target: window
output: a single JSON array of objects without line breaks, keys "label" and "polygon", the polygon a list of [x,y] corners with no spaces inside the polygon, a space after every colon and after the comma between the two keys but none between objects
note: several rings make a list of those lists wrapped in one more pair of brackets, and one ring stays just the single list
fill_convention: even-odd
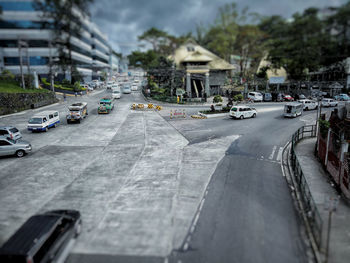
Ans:
[{"label": "window", "polygon": [[9,134],[7,130],[0,130],[0,136]]},{"label": "window", "polygon": [[[6,21],[0,21],[0,28],[9,29],[22,29],[20,28],[29,29],[40,29],[44,27],[44,26],[43,22],[33,21],[14,20],[8,20]],[[48,25],[47,27],[52,29],[52,25]]]},{"label": "window", "polygon": [[58,116],[58,112],[55,112],[54,115],[56,118]]},{"label": "window", "polygon": [[[30,65],[47,65],[49,60],[48,57],[34,56],[36,57],[30,57]],[[4,62],[5,66],[13,66],[20,65],[19,57],[4,57]],[[26,57],[23,57],[22,60],[24,65],[26,65]]]},{"label": "window", "polygon": [[19,132],[17,128],[12,128],[9,130],[13,133],[15,133]]},{"label": "window", "polygon": [[4,140],[0,140],[0,146],[5,146],[12,145],[10,143]]},{"label": "window", "polygon": [[45,118],[43,118],[43,122],[46,122],[48,120]]},{"label": "window", "polygon": [[34,11],[33,3],[29,1],[28,2],[26,1],[3,1],[5,2],[0,2],[0,5],[3,11]]},{"label": "window", "polygon": [[242,112],[246,109],[243,108],[240,108],[239,111]]},{"label": "window", "polygon": [[29,124],[41,124],[42,123],[42,119],[40,118],[32,118],[29,120]]},{"label": "window", "polygon": [[49,116],[49,119],[52,119],[53,117],[53,115],[51,113]]}]

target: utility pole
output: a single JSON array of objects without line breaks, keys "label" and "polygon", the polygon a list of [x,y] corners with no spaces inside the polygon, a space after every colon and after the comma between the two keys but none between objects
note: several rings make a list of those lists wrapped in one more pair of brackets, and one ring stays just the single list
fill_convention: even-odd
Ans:
[{"label": "utility pole", "polygon": [[49,67],[50,83],[50,87],[53,92],[54,92],[54,84],[53,77],[52,62],[52,52],[51,54],[52,48],[52,44],[50,39],[49,41]]},{"label": "utility pole", "polygon": [[22,53],[21,42],[22,41],[18,40],[19,57],[20,63],[20,70],[21,76],[22,88],[25,89],[25,84],[23,72],[23,68]]}]

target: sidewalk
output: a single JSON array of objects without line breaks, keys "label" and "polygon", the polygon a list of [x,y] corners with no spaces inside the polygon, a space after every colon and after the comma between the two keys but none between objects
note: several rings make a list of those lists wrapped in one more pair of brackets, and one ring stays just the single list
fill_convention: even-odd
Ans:
[{"label": "sidewalk", "polygon": [[[323,222],[322,233],[322,240],[321,251],[324,255],[327,239],[328,212],[326,209],[326,201],[331,197],[336,197],[340,194],[332,187],[333,185],[328,175],[324,170],[319,160],[315,157],[314,152],[316,142],[316,138],[309,138],[301,141],[297,144],[295,151],[310,189],[312,195]],[[350,256],[350,206],[340,197],[339,203],[336,212],[333,213],[332,218],[330,240],[328,262],[335,263],[349,262]]]}]

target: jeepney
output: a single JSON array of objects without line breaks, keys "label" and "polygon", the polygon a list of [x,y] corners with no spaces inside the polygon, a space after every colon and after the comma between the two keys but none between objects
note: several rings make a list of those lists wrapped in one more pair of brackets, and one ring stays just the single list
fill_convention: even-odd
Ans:
[{"label": "jeepney", "polygon": [[80,123],[82,119],[86,118],[88,114],[87,105],[87,103],[85,102],[78,102],[80,103],[75,103],[69,106],[68,108],[69,112],[66,116],[67,123],[77,122]]},{"label": "jeepney", "polygon": [[285,104],[284,109],[284,117],[295,117],[300,116],[302,115],[303,107],[303,103],[295,102],[291,102],[293,103],[289,103]]},{"label": "jeepney", "polygon": [[106,114],[110,113],[110,111],[114,109],[113,99],[109,97],[105,97],[100,100],[98,110],[98,114]]}]

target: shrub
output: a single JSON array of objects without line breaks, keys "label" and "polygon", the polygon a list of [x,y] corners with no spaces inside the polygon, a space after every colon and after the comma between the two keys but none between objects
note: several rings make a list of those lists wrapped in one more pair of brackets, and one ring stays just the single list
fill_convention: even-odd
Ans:
[{"label": "shrub", "polygon": [[8,70],[7,71],[6,69],[2,71],[0,75],[0,80],[6,80],[11,81],[15,80],[15,75]]},{"label": "shrub", "polygon": [[80,91],[81,89],[80,83],[79,82],[75,82],[74,85],[74,91]]},{"label": "shrub", "polygon": [[242,94],[238,94],[234,96],[233,99],[235,101],[242,101],[243,99],[243,95]]},{"label": "shrub", "polygon": [[326,120],[319,119],[319,121],[320,133],[323,138],[327,138],[326,137],[328,133],[328,130],[330,126],[330,122]]},{"label": "shrub", "polygon": [[222,97],[219,95],[215,95],[213,99],[214,104],[215,103],[218,103],[223,101]]}]

